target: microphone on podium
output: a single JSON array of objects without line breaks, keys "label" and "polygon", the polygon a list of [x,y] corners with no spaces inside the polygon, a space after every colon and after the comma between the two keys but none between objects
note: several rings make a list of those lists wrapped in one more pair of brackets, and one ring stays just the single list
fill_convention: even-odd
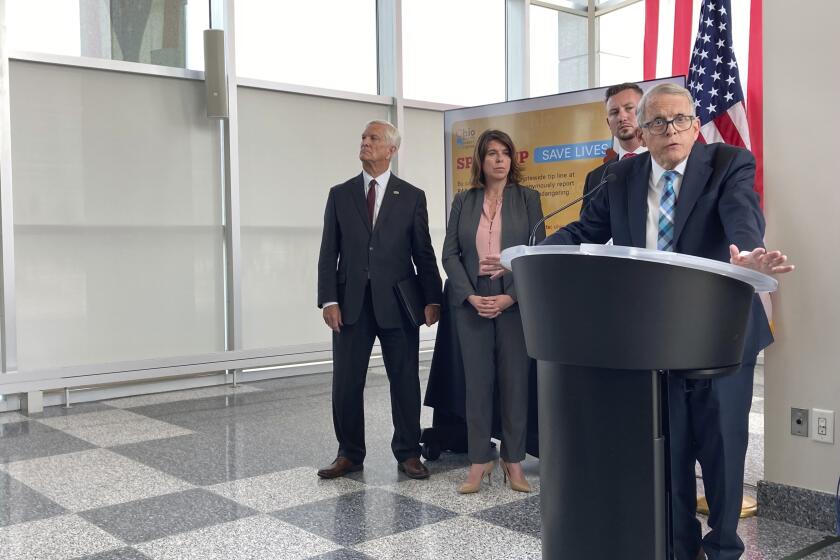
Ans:
[{"label": "microphone on podium", "polygon": [[593,189],[568,203],[562,206],[558,209],[550,213],[539,220],[532,230],[529,240],[528,246],[533,246],[535,241],[536,232],[540,225],[552,217],[564,210],[593,195],[607,183],[615,179],[617,175],[611,173],[605,176]]}]

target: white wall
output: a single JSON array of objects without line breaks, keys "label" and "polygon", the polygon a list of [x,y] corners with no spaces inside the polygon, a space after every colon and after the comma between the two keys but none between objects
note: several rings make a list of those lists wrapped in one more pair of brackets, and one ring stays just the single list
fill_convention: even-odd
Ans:
[{"label": "white wall", "polygon": [[772,482],[834,493],[840,471],[840,445],[837,432],[833,446],[790,435],[790,408],[829,408],[840,414],[840,262],[836,251],[840,236],[840,182],[832,162],[837,156],[837,134],[840,129],[840,114],[837,110],[840,81],[837,58],[840,42],[835,23],[840,19],[840,4],[834,0],[814,0],[792,10],[789,2],[764,1],[765,17],[765,201],[768,226],[767,246],[784,248],[798,268],[794,273],[781,279],[781,288],[775,299],[776,341],[766,352],[765,449],[765,478]]}]

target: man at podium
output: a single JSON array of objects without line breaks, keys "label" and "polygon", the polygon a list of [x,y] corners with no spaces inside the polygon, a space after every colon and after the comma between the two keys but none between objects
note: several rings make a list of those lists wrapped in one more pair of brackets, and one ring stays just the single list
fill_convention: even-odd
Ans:
[{"label": "man at podium", "polygon": [[[749,151],[729,145],[696,143],[700,127],[690,91],[669,82],[652,88],[641,98],[637,110],[643,143],[650,152],[619,162],[609,169],[613,177],[591,196],[578,221],[568,224],[546,239],[542,244],[604,243],[612,237],[614,244],[676,252],[729,262],[771,275],[793,270],[780,251],[767,252],[763,247],[764,220],[754,188],[755,160]],[[732,560],[740,557],[745,547],[736,533],[743,496],[744,465],[748,439],[748,420],[752,397],[753,372],[758,352],[773,341],[764,309],[756,295],[749,321],[741,367],[737,373],[712,380],[679,379],[669,384],[671,476],[674,552],[679,560],[703,559],[703,551],[710,560]],[[701,527],[696,518],[695,461],[701,464],[710,511],[708,535],[701,539]]]}]

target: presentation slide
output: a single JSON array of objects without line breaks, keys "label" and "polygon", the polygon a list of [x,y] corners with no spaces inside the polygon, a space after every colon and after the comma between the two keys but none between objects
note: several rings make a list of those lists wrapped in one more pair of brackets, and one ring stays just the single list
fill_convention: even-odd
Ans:
[{"label": "presentation slide", "polygon": [[[523,184],[540,191],[543,211],[545,215],[582,195],[586,173],[602,164],[613,144],[613,139],[607,126],[604,98],[607,87],[598,88],[542,97],[446,111],[444,119],[445,128],[447,212],[454,194],[470,188],[470,170],[476,140],[484,130],[493,128],[507,132],[513,139],[517,152],[514,156],[523,168]],[[546,223],[547,234],[578,218],[581,206],[577,204],[560,213]],[[672,82],[684,86],[683,76],[638,83],[644,91],[662,82]]]}]

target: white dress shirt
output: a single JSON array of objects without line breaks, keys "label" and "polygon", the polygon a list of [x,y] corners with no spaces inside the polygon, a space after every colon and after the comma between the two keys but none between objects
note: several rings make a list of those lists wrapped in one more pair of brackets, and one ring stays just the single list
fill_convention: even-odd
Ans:
[{"label": "white dress shirt", "polygon": [[376,181],[376,194],[373,223],[375,224],[384,196],[387,185],[391,175],[390,168],[377,177],[373,177],[363,170],[364,194],[366,200],[372,179]]},{"label": "white dress shirt", "polygon": [[[661,197],[664,189],[664,181],[663,176],[666,170],[662,167],[651,157],[651,174],[649,179],[648,200],[648,206],[646,224],[646,243],[645,247],[649,249],[657,249]],[[674,180],[674,186],[675,194],[678,200],[682,180],[687,162],[687,158],[679,164],[673,169],[677,174]]]}]

